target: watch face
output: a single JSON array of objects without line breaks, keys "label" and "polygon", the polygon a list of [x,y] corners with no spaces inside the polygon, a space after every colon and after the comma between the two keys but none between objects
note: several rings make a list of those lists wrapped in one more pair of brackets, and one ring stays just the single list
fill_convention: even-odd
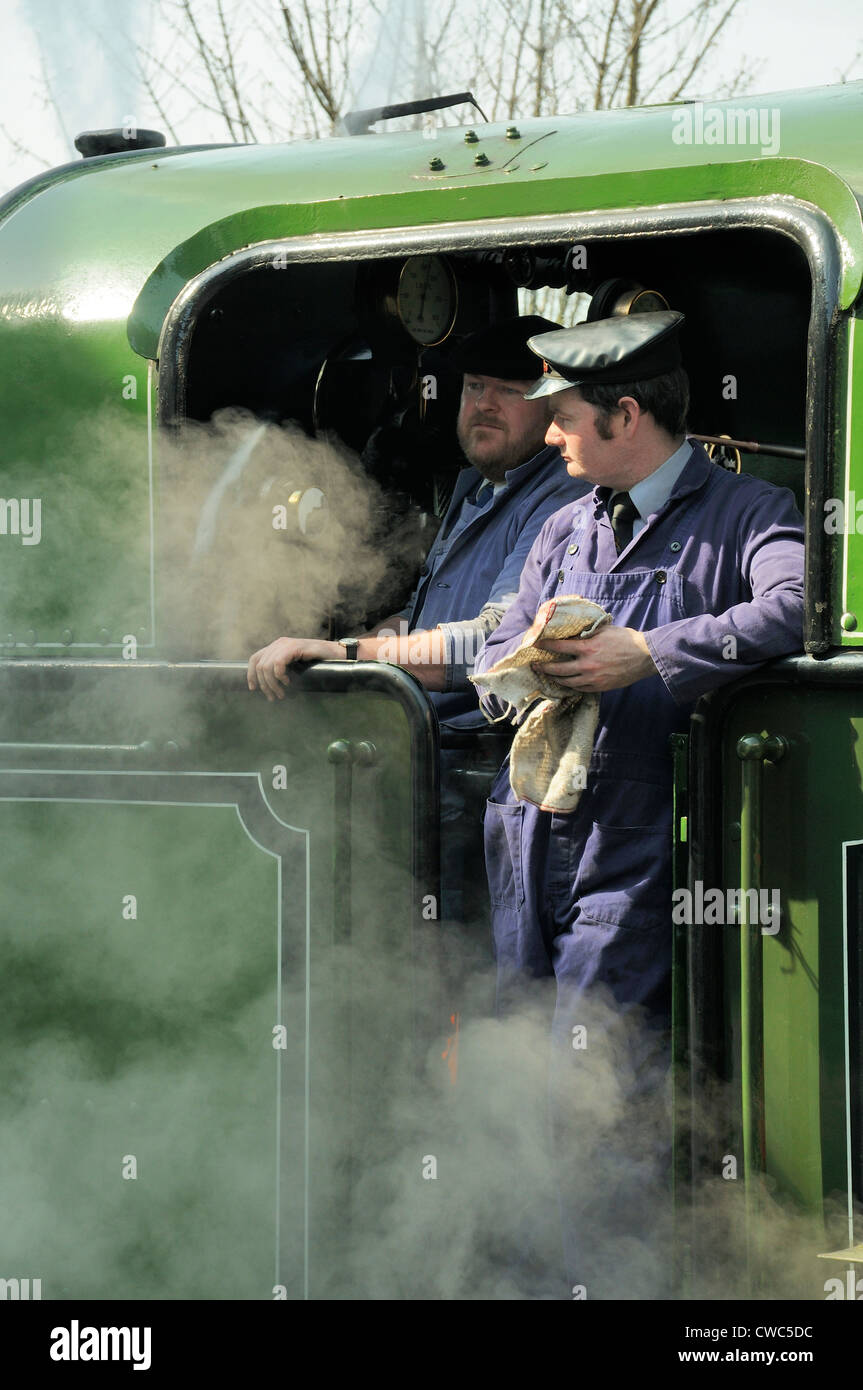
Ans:
[{"label": "watch face", "polygon": [[451,331],[455,318],[457,299],[455,280],[447,264],[442,258],[432,255],[417,255],[407,259],[401,271],[396,298],[397,312],[404,327],[415,341],[426,346],[435,345],[443,341]]}]

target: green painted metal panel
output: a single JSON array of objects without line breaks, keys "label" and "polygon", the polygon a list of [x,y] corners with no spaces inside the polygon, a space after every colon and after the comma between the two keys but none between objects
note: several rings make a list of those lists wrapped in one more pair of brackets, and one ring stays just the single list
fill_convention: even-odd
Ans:
[{"label": "green painted metal panel", "polygon": [[119,798],[116,802],[4,800],[0,806],[0,838],[4,886],[2,1023],[4,1074],[1,1120],[5,1208],[16,1215],[3,1225],[6,1262],[41,1278],[44,1298],[271,1298],[276,1265],[277,1129],[276,1053],[266,1043],[278,1009],[278,861],[252,842],[233,807],[130,805]]},{"label": "green painted metal panel", "polygon": [[844,323],[837,376],[841,395],[838,414],[841,430],[837,455],[837,488],[825,511],[824,524],[839,550],[840,559],[837,568],[841,577],[841,600],[835,641],[840,645],[858,649],[863,643],[863,475],[860,470],[863,457],[863,324],[858,317]]},{"label": "green painted metal panel", "polygon": [[142,356],[156,358],[161,327],[168,309],[189,279],[238,247],[304,235],[441,224],[485,218],[573,214],[669,205],[678,207],[709,200],[785,196],[822,206],[838,229],[842,259],[841,303],[848,306],[859,292],[863,250],[860,209],[851,191],[821,166],[782,160],[711,164],[554,178],[543,165],[541,181],[473,186],[469,189],[447,187],[390,195],[366,195],[360,205],[346,197],[338,201],[323,201],[312,208],[292,204],[250,208],[207,226],[176,247],[155,269],[136,303],[129,323],[130,341]]},{"label": "green painted metal panel", "polygon": [[[850,304],[859,289],[863,247],[859,207],[852,191],[863,186],[856,129],[863,100],[863,83],[828,89],[761,97],[757,105],[778,110],[781,117],[780,155],[764,158],[749,145],[677,144],[673,135],[680,106],[605,112],[523,122],[520,142],[507,141],[502,125],[481,129],[481,146],[492,162],[478,169],[460,130],[442,129],[434,142],[412,134],[222,149],[97,165],[78,177],[66,177],[13,208],[0,228],[0,301],[4,323],[14,326],[56,316],[122,324],[150,274],[159,266],[157,303],[141,307],[135,342],[149,356],[167,305],[188,275],[239,247],[268,239],[361,228],[399,227],[473,219],[697,202],[715,198],[790,196],[820,206],[837,227],[843,255],[843,304]],[[428,169],[432,152],[447,166],[440,174]]]},{"label": "green painted metal panel", "polygon": [[[784,1193],[793,1195],[805,1208],[820,1212],[826,1197],[847,1191],[845,962],[843,940],[843,841],[860,838],[863,816],[858,746],[863,720],[863,693],[858,690],[802,690],[778,685],[744,692],[728,714],[723,734],[723,854],[725,866],[723,888],[740,886],[741,826],[741,765],[735,751],[739,737],[754,733],[781,734],[790,749],[778,764],[764,763],[762,773],[760,888],[781,895],[781,928],[776,935],[750,927],[760,937],[761,999],[753,998],[763,1034],[763,1155],[768,1173]],[[729,1037],[737,1037],[740,1000],[739,927],[722,926],[729,995]]]},{"label": "green painted metal panel", "polygon": [[[353,1161],[394,1094],[409,1095],[417,1030],[439,1027],[434,971],[416,950],[420,905],[437,884],[425,869],[436,823],[435,752],[429,708],[414,682],[398,670],[319,668],[306,676],[305,690],[274,706],[245,690],[244,667],[0,662],[0,867],[5,885],[0,912],[0,1036],[2,1040],[0,1147],[5,1197],[4,1259],[24,1277],[42,1279],[42,1298],[265,1298],[281,1284],[290,1298],[362,1295],[363,1244],[355,1239],[352,1259],[336,1257],[360,1216]],[[390,966],[388,991],[376,984],[383,960]]]},{"label": "green painted metal panel", "polygon": [[[859,869],[863,839],[863,796],[859,742],[863,719],[863,675],[857,655],[839,654],[827,661],[798,657],[777,662],[702,701],[691,727],[690,794],[691,888],[696,906],[688,955],[691,1128],[687,1135],[695,1186],[678,1192],[677,1235],[688,1277],[684,1290],[697,1297],[714,1297],[718,1286],[743,1297],[823,1299],[831,1271],[817,1256],[859,1242],[861,1100],[861,902]],[[740,889],[754,890],[744,910]]]},{"label": "green painted metal panel", "polygon": [[[146,369],[112,359],[106,332],[89,332],[85,344],[75,344],[68,375],[58,374],[58,384],[46,419],[44,367],[57,362],[58,337],[47,327],[27,339],[27,355],[34,368],[24,384],[7,381],[0,392],[6,422],[2,496],[21,509],[26,498],[32,540],[25,539],[24,512],[7,515],[7,531],[0,545],[0,643],[8,654],[120,654],[124,639],[131,634],[142,648],[152,648],[154,641],[152,487],[146,420]],[[129,365],[141,390],[141,400],[122,401],[122,378],[111,370],[114,366]],[[38,530],[32,527],[34,504],[38,504]]]}]

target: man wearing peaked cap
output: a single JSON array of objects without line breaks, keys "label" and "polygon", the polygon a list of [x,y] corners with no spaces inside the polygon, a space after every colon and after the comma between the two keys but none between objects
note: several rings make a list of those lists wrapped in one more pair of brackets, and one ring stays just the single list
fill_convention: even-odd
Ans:
[{"label": "man wearing peaked cap", "polygon": [[[559,448],[569,475],[592,484],[592,491],[547,520],[525,563],[517,597],[478,655],[477,676],[514,652],[548,601],[570,593],[595,602],[613,618],[591,637],[540,643],[558,659],[541,668],[565,690],[599,695],[598,727],[577,806],[561,815],[517,799],[505,763],[491,792],[484,824],[501,1009],[546,979],[554,985],[552,1118],[564,1216],[568,1285],[586,1283],[589,1297],[621,1297],[613,1251],[638,1238],[640,1251],[653,1249],[668,1179],[664,1145],[672,939],[672,734],[685,732],[697,697],[802,646],[803,525],[792,494],[748,475],[733,475],[711,463],[701,445],[685,438],[688,385],[678,346],[683,316],[672,311],[601,320],[532,336],[529,345],[544,367],[528,398],[549,398],[555,411],[545,441]],[[666,1247],[662,1229],[653,1296],[661,1297]],[[492,715],[506,712],[490,693],[482,701]],[[620,1100],[607,1104],[612,1077]]]},{"label": "man wearing peaked cap", "polygon": [[[477,693],[467,680],[479,647],[515,597],[524,560],[544,521],[566,501],[580,496],[587,488],[566,476],[557,447],[543,442],[551,411],[545,401],[527,402],[524,395],[536,373],[536,358],[527,345],[528,338],[557,328],[552,321],[536,316],[519,316],[491,324],[470,335],[456,350],[452,362],[464,375],[457,429],[459,443],[470,465],[459,473],[450,504],[408,606],[359,638],[351,651],[343,643],[282,636],[249,658],[248,684],[271,700],[283,697],[291,662],[314,660],[378,659],[405,666],[429,688],[442,728],[442,870],[444,882],[444,917],[462,915],[461,879],[477,880],[474,863],[466,871],[461,861],[466,853],[465,809],[448,776],[449,761],[464,764],[465,754],[446,750],[447,739],[486,724],[477,707]],[[471,855],[482,860],[481,837],[478,817]]]},{"label": "man wearing peaked cap", "polygon": [[582,384],[618,384],[624,379],[641,381],[670,373],[682,365],[678,333],[684,317],[680,312],[668,310],[594,321],[578,325],[574,328],[541,333],[529,339],[529,349],[543,359],[544,373],[527,394],[526,399],[533,399],[567,390]]}]

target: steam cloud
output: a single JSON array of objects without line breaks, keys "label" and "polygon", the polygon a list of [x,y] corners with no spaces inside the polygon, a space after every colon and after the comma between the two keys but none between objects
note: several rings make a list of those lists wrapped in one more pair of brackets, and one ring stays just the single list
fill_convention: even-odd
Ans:
[{"label": "steam cloud", "polygon": [[298,427],[258,425],[245,411],[220,411],[208,426],[187,426],[177,443],[165,446],[160,466],[164,560],[168,567],[168,587],[176,606],[170,621],[172,648],[235,660],[281,635],[327,636],[331,620],[338,633],[360,629],[367,615],[387,616],[407,598],[424,550],[421,517],[415,510],[393,520],[385,497],[350,451],[336,444],[307,438]]},{"label": "steam cloud", "polygon": [[[263,425],[246,411],[224,410],[207,425],[188,424],[178,436],[158,439],[154,466],[153,531],[157,655],[183,659],[242,660],[280,635],[328,637],[362,629],[368,616],[388,617],[406,601],[430,539],[421,512],[406,507],[398,514],[355,456],[340,444],[308,439],[298,426]],[[152,653],[150,614],[151,526],[147,459],[140,428],[115,409],[58,427],[59,440],[51,439],[52,466],[41,460],[9,468],[4,493],[40,498],[42,531],[39,545],[21,548],[21,540],[6,538],[0,556],[3,585],[3,630],[25,647],[34,631],[39,642],[61,644],[71,632],[72,655],[81,644],[116,649],[130,632]]]},{"label": "steam cloud", "polygon": [[[584,1268],[587,1299],[669,1297],[674,1228],[668,1190],[669,1101],[667,1084],[640,1096],[632,1063],[656,1043],[634,1015],[622,1019],[600,998],[584,1008],[587,1048],[559,1057],[551,1075],[556,1134],[549,1133],[550,1025],[554,991],[544,982],[518,1012],[494,1018],[491,950],[480,927],[429,923],[418,953],[403,938],[415,887],[397,867],[406,861],[405,790],[385,768],[355,792],[353,932],[351,942],[334,944],[330,891],[331,793],[306,746],[310,729],[332,737],[331,721],[304,708],[301,693],[278,710],[250,695],[237,741],[257,725],[266,730],[259,768],[264,785],[275,761],[288,765],[289,787],[268,797],[283,821],[309,827],[312,871],[311,993],[307,1091],[302,893],[287,884],[292,936],[280,1015],[290,1037],[282,1068],[282,1276],[292,1298],[303,1293],[308,1196],[309,1292],[315,1298],[564,1299]],[[233,808],[212,806],[207,837],[189,835],[183,806],[1,802],[4,964],[0,1028],[8,1075],[0,1101],[4,1215],[0,1277],[42,1279],[44,1298],[270,1298],[278,1277],[272,1260],[276,1173],[274,909],[277,894],[274,865],[239,831]],[[408,583],[415,568],[416,518],[382,532],[383,498],[349,453],[234,411],[159,444],[157,525],[160,595],[171,650],[240,659],[280,633],[314,634],[338,611],[355,624]],[[48,568],[47,593],[65,574],[78,602],[113,604],[113,633],[133,627],[124,608],[150,561],[140,451],[140,434],[107,416],[66,441],[73,466],[42,476],[43,539],[26,553]],[[720,1088],[697,1122],[717,1164],[694,1201],[700,1248],[713,1253],[686,1297],[823,1297],[824,1280],[839,1270],[814,1256],[842,1244],[842,1212],[828,1207],[826,1227],[764,1190],[755,1229],[745,1234],[741,1181],[722,1181],[728,1108]],[[91,694],[46,715],[47,731],[66,743],[115,736],[109,702]],[[191,701],[156,713],[180,744],[195,745],[207,729],[207,712]],[[564,1260],[560,1196],[585,1258],[573,1275]],[[443,1056],[451,1011],[460,1015],[457,1084]],[[141,738],[156,716],[130,702],[126,739]],[[300,527],[296,492],[324,495]],[[273,529],[273,507],[285,505],[292,520],[286,530]],[[760,1272],[750,1286],[743,1274],[747,1243]],[[140,1163],[134,1181],[121,1176],[128,1154]],[[137,896],[137,919],[121,916],[128,894]]]}]

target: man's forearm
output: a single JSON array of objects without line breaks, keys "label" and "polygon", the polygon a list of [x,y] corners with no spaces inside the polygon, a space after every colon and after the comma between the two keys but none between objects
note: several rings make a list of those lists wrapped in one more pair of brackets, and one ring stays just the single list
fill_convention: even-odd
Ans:
[{"label": "man's forearm", "polygon": [[[438,693],[469,689],[467,675],[472,670],[476,653],[489,631],[496,627],[509,599],[508,595],[498,602],[485,605],[476,619],[453,622],[430,630],[406,631],[407,623],[401,614],[384,621],[368,632],[355,635],[357,642],[357,660],[380,661],[398,665],[409,671],[430,691]],[[282,698],[285,686],[290,685],[290,666],[299,661],[346,660],[346,649],[337,641],[282,637],[251,656],[248,668],[249,690],[261,689],[269,698]]]},{"label": "man's forearm", "polygon": [[449,691],[465,691],[470,689],[468,678],[472,674],[479,651],[488,637],[499,625],[504,614],[515,598],[515,594],[506,594],[498,600],[486,603],[474,619],[451,622],[444,622],[439,625],[444,638],[444,644],[446,672],[444,690]]},{"label": "man's forearm", "polygon": [[406,625],[408,609],[401,612],[391,615],[377,623],[374,627],[362,633],[343,634],[359,637],[357,638],[373,637],[382,632],[401,632],[401,623]]},{"label": "man's forearm", "polygon": [[515,594],[508,594],[495,601],[485,604],[476,618],[442,623],[435,629],[405,633],[406,624],[397,617],[390,620],[391,627],[381,623],[372,631],[360,636],[359,658],[386,661],[408,668],[430,690],[438,692],[466,691],[470,689],[467,677],[472,673],[477,653],[488,635],[496,628]]},{"label": "man's forearm", "polygon": [[379,636],[375,634],[360,636],[357,654],[359,660],[375,660],[384,661],[401,666],[408,670],[429,690],[439,692],[446,688],[446,656],[444,635],[439,629],[416,631],[406,635],[398,636],[391,630],[388,636]]},{"label": "man's forearm", "polygon": [[[445,687],[446,657],[443,634],[437,630],[398,635],[391,628],[388,635],[363,634],[357,638],[357,659],[365,661],[384,661],[400,665],[414,674],[426,688],[432,691],[443,691]],[[260,690],[270,700],[284,698],[285,690],[291,683],[290,669],[297,663],[348,659],[345,647],[337,641],[283,637],[276,640],[250,657],[247,670],[247,682],[250,690]]]}]

